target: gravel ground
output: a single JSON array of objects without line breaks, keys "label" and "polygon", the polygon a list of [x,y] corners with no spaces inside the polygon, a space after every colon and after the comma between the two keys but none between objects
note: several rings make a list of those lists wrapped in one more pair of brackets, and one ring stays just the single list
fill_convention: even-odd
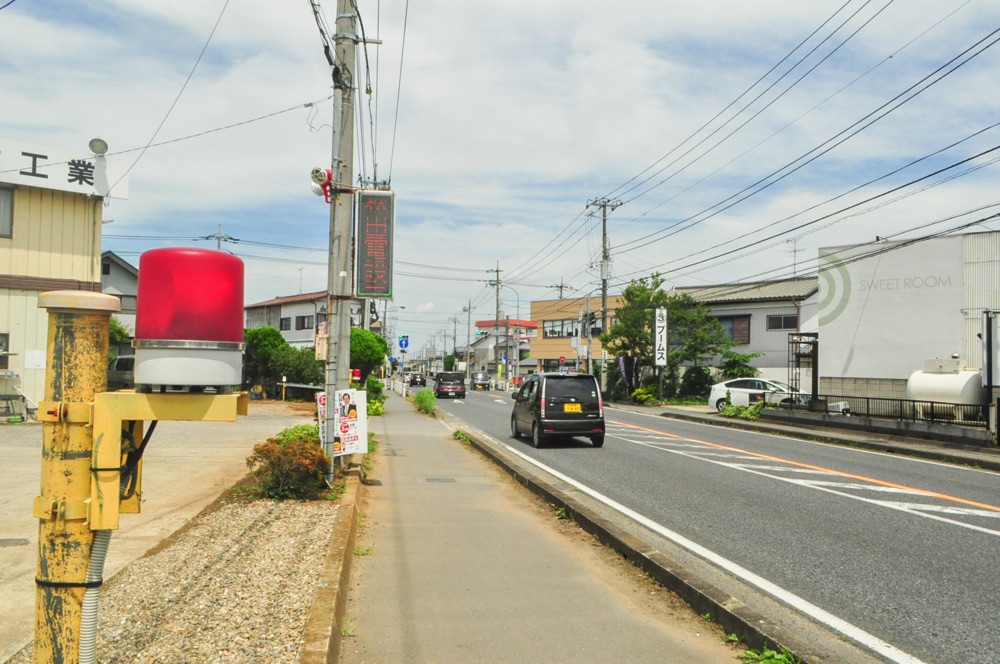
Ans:
[{"label": "gravel ground", "polygon": [[[147,556],[137,560],[104,585],[100,598],[97,658],[101,663],[273,663],[298,662],[306,621],[336,521],[338,503],[326,501],[300,503],[267,501],[227,502],[220,500]],[[31,644],[9,660],[8,664],[26,664],[32,661]]]}]

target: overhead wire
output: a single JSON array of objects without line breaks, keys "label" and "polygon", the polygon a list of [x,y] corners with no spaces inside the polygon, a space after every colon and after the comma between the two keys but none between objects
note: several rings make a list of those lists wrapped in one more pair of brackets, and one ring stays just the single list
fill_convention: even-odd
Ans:
[{"label": "overhead wire", "polygon": [[210,33],[184,82],[167,111],[145,146],[133,162],[108,189],[108,195],[134,168],[142,158],[155,139],[176,106],[193,76],[210,44],[228,6],[230,0],[224,0],[223,6]]},{"label": "overhead wire", "polygon": [[[996,44],[1000,39],[993,36],[1000,32],[998,28],[889,100],[814,148],[719,202],[679,222],[676,226],[651,233],[624,243],[617,248],[617,252],[627,252],[667,238],[697,225],[729,209],[781,181],[873,125],[941,81]],[[954,63],[991,38],[990,42],[958,64]],[[942,71],[953,64],[950,70]]]},{"label": "overhead wire", "polygon": [[961,6],[957,7],[920,33],[899,47],[894,49],[891,53],[833,93],[800,115],[730,160],[642,213],[626,221],[616,224],[617,229],[646,216],[716,175],[736,162],[759,148],[859,82],[887,63],[895,59],[903,52],[970,3],[973,0],[967,0]]},{"label": "overhead wire", "polygon": [[[776,70],[797,51],[818,33],[852,2],[848,0],[822,23],[808,36],[774,65],[762,76],[714,116],[666,154],[658,160],[622,185],[613,190],[604,197],[609,198],[616,194],[624,187],[635,180],[668,157],[696,136],[703,130],[709,126],[768,77],[772,73]],[[545,252],[550,252],[554,255],[548,262],[541,265],[537,265],[535,271],[539,271],[556,259],[555,252],[566,244],[572,236],[567,237],[563,242],[553,248],[552,245],[566,230],[574,225],[579,219],[581,215],[577,215],[577,217],[566,226],[557,236],[522,265],[529,263],[537,256]],[[842,24],[808,53],[804,56],[762,93],[763,95],[804,61],[817,48],[824,43],[836,33],[844,24]],[[724,123],[695,146],[691,148],[692,150],[724,127],[747,108],[760,98],[760,95],[746,105],[731,118]],[[668,165],[639,184],[646,182],[660,172],[670,166]],[[579,244],[579,240],[570,245],[570,248]],[[625,193],[631,192],[634,188],[625,189]],[[858,13],[856,11],[848,20]],[[871,0],[863,4],[867,6]],[[520,266],[514,271],[521,269]],[[690,151],[683,153],[687,155]],[[894,0],[889,0],[890,4]]]},{"label": "overhead wire", "polygon": [[[889,0],[884,6],[832,50],[776,96],[752,114],[746,120],[692,161],[675,172],[647,189],[624,201],[625,205],[657,188],[707,155],[746,126],[795,87],[804,79],[846,44],[891,4],[895,1]],[[674,160],[641,182],[617,195],[621,197],[649,181],[706,142],[763,97],[801,65],[824,44],[831,39],[852,19],[860,13],[873,0],[868,0],[775,80],[718,127]],[[847,5],[845,4],[781,61],[782,62],[815,35]],[[759,80],[747,92],[763,80]],[[778,64],[768,74],[774,71]]]},{"label": "overhead wire", "polygon": [[961,139],[907,163],[879,176],[855,186],[833,197],[807,207],[799,211],[727,240],[691,253],[679,258],[663,263],[659,267],[665,266],[700,255],[712,250],[741,240],[829,204],[861,190],[869,186],[898,174],[912,167],[942,154],[968,141],[978,137],[995,128],[1000,127],[1000,121],[981,129]]}]

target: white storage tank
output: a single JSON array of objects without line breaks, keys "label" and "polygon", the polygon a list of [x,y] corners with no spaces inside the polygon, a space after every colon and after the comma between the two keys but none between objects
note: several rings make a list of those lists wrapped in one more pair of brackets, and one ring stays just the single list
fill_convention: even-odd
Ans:
[{"label": "white storage tank", "polygon": [[982,386],[982,376],[979,370],[960,370],[956,367],[952,372],[948,366],[933,367],[930,363],[939,361],[928,361],[928,368],[940,370],[923,370],[913,372],[907,381],[906,390],[906,398],[914,401],[935,402],[941,405],[918,404],[917,409],[921,417],[950,418],[960,420],[978,420],[981,414],[983,405],[988,404],[989,398],[988,390]]}]

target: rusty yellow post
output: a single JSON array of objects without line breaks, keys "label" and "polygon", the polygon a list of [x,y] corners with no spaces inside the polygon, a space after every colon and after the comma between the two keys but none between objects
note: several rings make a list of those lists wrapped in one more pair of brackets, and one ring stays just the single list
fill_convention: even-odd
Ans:
[{"label": "rusty yellow post", "polygon": [[83,600],[94,537],[88,518],[92,479],[91,471],[93,442],[91,407],[95,393],[105,391],[109,340],[109,316],[120,309],[119,301],[113,296],[80,291],[56,291],[39,294],[38,306],[49,310],[45,386],[45,399],[39,406],[38,416],[42,423],[41,494],[35,501],[33,514],[39,519],[39,550],[36,574],[35,662],[75,663],[79,661],[79,641]]}]

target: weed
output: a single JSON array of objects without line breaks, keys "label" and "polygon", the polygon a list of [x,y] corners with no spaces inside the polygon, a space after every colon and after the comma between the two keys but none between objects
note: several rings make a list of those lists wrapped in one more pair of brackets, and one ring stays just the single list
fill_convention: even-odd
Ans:
[{"label": "weed", "polygon": [[726,641],[730,643],[741,643],[742,639],[736,633],[731,633],[726,636]]},{"label": "weed", "polygon": [[357,628],[355,618],[351,617],[348,617],[344,625],[341,625],[339,629],[340,632],[343,637],[352,637],[356,634]]},{"label": "weed", "polygon": [[332,485],[327,493],[326,498],[327,500],[332,501],[338,500],[346,493],[347,485],[346,480],[340,480],[342,481],[336,482]]},{"label": "weed", "polygon": [[556,519],[561,520],[566,519],[568,515],[565,507],[558,507],[555,512]]},{"label": "weed", "polygon": [[710,622],[714,622],[714,618],[712,613],[711,612],[707,612],[702,616],[706,621]]},{"label": "weed", "polygon": [[421,413],[430,415],[434,413],[436,406],[436,398],[433,391],[428,389],[422,389],[414,394],[413,401],[415,408]]},{"label": "weed", "polygon": [[739,657],[745,662],[754,662],[764,664],[801,664],[801,660],[795,657],[785,648],[781,647],[780,652],[765,646],[762,651],[748,650]]},{"label": "weed", "polygon": [[374,548],[374,544],[364,547],[359,545],[355,546],[354,551],[354,555],[359,556],[363,556],[372,555]]},{"label": "weed", "polygon": [[472,444],[472,438],[466,433],[463,431],[457,430],[453,432],[453,437],[458,440],[467,444]]}]

